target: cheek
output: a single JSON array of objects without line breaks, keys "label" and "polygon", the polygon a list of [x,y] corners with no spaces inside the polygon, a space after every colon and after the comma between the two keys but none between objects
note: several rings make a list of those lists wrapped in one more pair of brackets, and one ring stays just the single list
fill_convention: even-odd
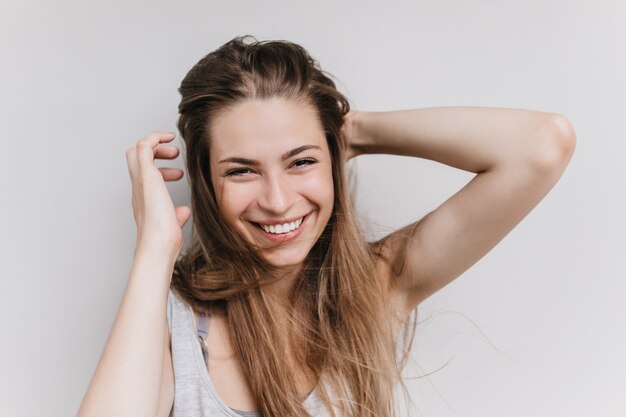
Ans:
[{"label": "cheek", "polygon": [[326,192],[325,194],[328,200],[330,200],[331,204],[334,202],[334,186],[332,170],[330,169],[329,169],[325,171],[324,186],[325,190],[326,188]]},{"label": "cheek", "polygon": [[223,217],[232,225],[250,205],[255,194],[253,187],[245,184],[226,184],[215,191],[216,193],[218,207]]},{"label": "cheek", "polygon": [[307,191],[308,197],[318,205],[322,211],[331,211],[334,200],[334,187],[332,177],[332,173],[327,173],[325,172],[321,175],[313,176],[307,179],[303,184]]}]

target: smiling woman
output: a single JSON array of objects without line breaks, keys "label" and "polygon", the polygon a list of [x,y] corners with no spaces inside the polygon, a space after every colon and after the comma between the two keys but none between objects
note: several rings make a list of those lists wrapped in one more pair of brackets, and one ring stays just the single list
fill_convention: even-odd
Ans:
[{"label": "smiling woman", "polygon": [[[220,212],[227,225],[245,239],[266,262],[277,267],[301,264],[324,230],[332,212],[334,196],[331,158],[323,129],[313,108],[293,100],[276,98],[246,101],[226,110],[210,126],[210,153],[211,173]],[[280,280],[293,280],[296,276],[284,277]]]},{"label": "smiling woman", "polygon": [[[208,345],[207,366],[219,398],[224,398],[229,409],[275,416],[303,416],[314,414],[315,403],[344,415],[391,415],[393,386],[398,377],[392,315],[388,308],[385,278],[371,279],[378,246],[367,244],[358,226],[345,182],[344,163],[349,146],[341,130],[349,103],[303,48],[290,42],[251,42],[251,38],[235,39],[203,59],[188,73],[182,83],[179,128],[187,149],[187,165],[191,182],[195,239],[189,252],[176,263],[171,287],[197,314],[210,316],[212,323],[224,322],[224,337],[231,341],[236,364],[228,371],[211,375],[211,370],[219,366],[210,355],[217,347]],[[182,413],[181,403],[194,401],[177,388],[173,406],[174,414]],[[229,389],[216,382],[221,379],[242,381]]]},{"label": "smiling woman", "polygon": [[[190,70],[181,83],[178,127],[187,149],[186,165],[191,187],[191,207],[173,205],[164,182],[182,179],[182,170],[155,167],[154,159],[175,159],[179,149],[168,144],[175,134],[154,131],[126,152],[133,189],[133,209],[137,226],[137,247],[128,286],[99,365],[78,413],[80,417],[100,415],[131,416],[323,416],[388,417],[398,413],[393,399],[413,338],[416,322],[409,319],[420,302],[455,279],[494,247],[552,189],[567,165],[575,148],[575,135],[569,122],[562,115],[529,110],[468,107],[447,107],[381,112],[350,111],[348,101],[302,47],[287,41],[259,41],[239,36],[203,58]],[[425,217],[374,242],[367,242],[358,224],[346,182],[345,161],[365,153],[383,153],[431,159],[476,174],[469,183]],[[182,254],[182,228],[193,212],[193,233],[188,252]]]}]

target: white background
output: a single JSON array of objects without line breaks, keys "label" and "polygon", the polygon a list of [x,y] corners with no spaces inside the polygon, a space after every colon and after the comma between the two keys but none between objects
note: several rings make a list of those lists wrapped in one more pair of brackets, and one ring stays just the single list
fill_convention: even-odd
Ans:
[{"label": "white background", "polygon": [[[288,39],[304,45],[338,81],[338,86],[359,110],[381,110],[452,105],[528,108],[560,113],[570,118],[577,134],[577,149],[569,167],[551,193],[491,252],[458,279],[423,303],[410,375],[423,377],[408,382],[413,401],[411,413],[428,417],[626,416],[626,401],[621,399],[626,387],[626,306],[626,195],[625,191],[626,5],[620,1],[390,1],[386,2],[276,1],[161,1],[84,1],[4,1],[0,7],[0,110],[2,139],[1,190],[0,416],[74,416],[95,368],[118,307],[131,264],[135,236],[125,150],[151,130],[175,130],[179,83],[189,68],[210,51],[239,34],[254,34],[260,39]],[[379,234],[413,221],[439,205],[472,178],[472,174],[426,160],[393,156],[362,156],[353,163],[358,175],[357,198],[368,233]],[[177,205],[189,202],[185,181],[169,185]]]}]

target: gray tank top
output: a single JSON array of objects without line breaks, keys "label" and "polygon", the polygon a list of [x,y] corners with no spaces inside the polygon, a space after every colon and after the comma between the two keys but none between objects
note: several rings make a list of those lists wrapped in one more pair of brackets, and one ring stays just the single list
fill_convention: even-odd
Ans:
[{"label": "gray tank top", "polygon": [[[171,348],[175,389],[173,406],[169,417],[259,417],[261,413],[240,411],[231,408],[222,401],[215,389],[210,377],[206,360],[207,352],[203,341],[208,333],[209,320],[202,315],[196,330],[193,310],[174,290],[170,289],[168,294],[167,313],[167,319],[171,340]],[[304,407],[313,417],[329,417],[328,411],[318,396],[315,388],[303,402]]]}]

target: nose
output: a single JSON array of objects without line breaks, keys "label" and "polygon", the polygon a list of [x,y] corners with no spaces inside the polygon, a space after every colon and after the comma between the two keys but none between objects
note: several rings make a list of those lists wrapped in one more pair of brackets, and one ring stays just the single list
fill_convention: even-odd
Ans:
[{"label": "nose", "polygon": [[263,190],[258,200],[258,203],[261,208],[273,214],[280,214],[288,212],[294,200],[295,193],[292,190],[288,180],[280,175],[267,176],[264,182]]}]

